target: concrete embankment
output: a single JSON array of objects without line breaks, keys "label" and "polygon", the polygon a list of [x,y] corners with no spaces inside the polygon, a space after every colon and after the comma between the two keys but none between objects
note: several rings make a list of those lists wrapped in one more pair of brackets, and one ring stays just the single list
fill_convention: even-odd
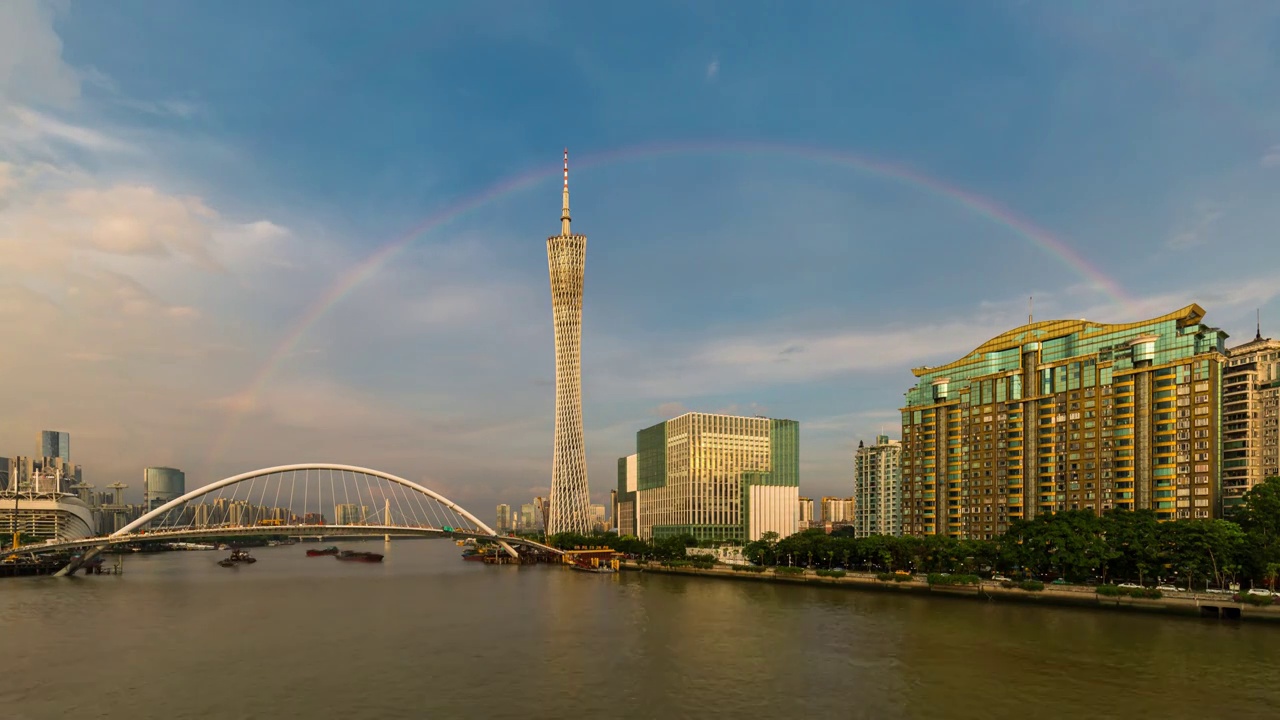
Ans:
[{"label": "concrete embankment", "polygon": [[881,581],[874,574],[849,573],[842,577],[822,577],[809,570],[802,573],[780,573],[770,569],[760,572],[739,571],[727,566],[704,569],[623,562],[622,570],[747,581],[824,586],[868,591],[910,593],[990,601],[1032,603],[1160,613],[1169,615],[1237,620],[1280,622],[1280,605],[1260,606],[1235,602],[1231,595],[1200,593],[1170,593],[1158,599],[1101,596],[1091,587],[1047,585],[1042,591],[1032,591],[1003,587],[1000,583],[984,582],[976,586],[931,586],[921,575],[907,581]]}]

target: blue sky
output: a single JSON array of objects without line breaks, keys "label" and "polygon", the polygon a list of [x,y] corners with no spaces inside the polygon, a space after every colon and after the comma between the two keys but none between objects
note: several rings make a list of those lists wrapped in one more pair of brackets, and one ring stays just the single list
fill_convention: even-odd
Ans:
[{"label": "blue sky", "polygon": [[[549,485],[554,369],[544,237],[558,230],[560,148],[570,146],[574,229],[589,236],[583,350],[589,480],[599,503],[615,483],[614,459],[632,451],[635,431],[686,409],[767,414],[801,421],[804,495],[850,494],[853,447],[883,429],[896,436],[898,407],[914,366],[948,361],[1025,319],[1027,296],[1035,294],[1036,316],[1132,321],[1198,301],[1236,340],[1252,337],[1255,307],[1267,326],[1280,324],[1280,93],[1280,8],[1265,2],[696,3],[382,3],[186,2],[13,2],[0,3],[0,308],[8,341],[0,351],[9,409],[0,420],[0,453],[32,453],[38,429],[68,429],[90,482],[103,486],[155,463],[186,468],[192,485],[267,464],[319,460],[363,464],[424,481],[488,518],[496,501],[526,502]],[[544,176],[424,231],[311,325],[259,388],[253,381],[305,312],[378,249],[491,188],[540,171]],[[972,206],[1000,206],[1023,227],[1036,226],[1123,288],[1120,300],[1020,230]],[[892,165],[929,180],[922,184],[840,161],[842,157]]]}]

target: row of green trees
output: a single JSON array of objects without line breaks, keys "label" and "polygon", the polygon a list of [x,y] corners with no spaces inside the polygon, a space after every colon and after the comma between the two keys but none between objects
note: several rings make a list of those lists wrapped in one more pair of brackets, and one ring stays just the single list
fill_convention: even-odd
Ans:
[{"label": "row of green trees", "polygon": [[[1135,581],[1142,585],[1158,579],[1185,587],[1225,586],[1234,582],[1274,588],[1280,576],[1280,478],[1272,478],[1250,490],[1233,520],[1189,520],[1158,522],[1153,511],[1111,511],[1099,517],[1090,511],[1066,511],[1014,523],[1006,534],[994,540],[956,540],[946,536],[853,538],[846,527],[830,535],[814,529],[783,538],[771,533],[745,546],[744,554],[756,564],[855,569],[880,572],[994,574],[1040,578],[1061,577],[1073,583],[1097,579],[1103,582]],[[613,535],[584,536],[568,533],[548,539],[555,547],[608,546],[625,553],[656,560],[683,558],[686,547],[697,544],[691,536],[649,541]]]},{"label": "row of green trees", "polygon": [[794,564],[874,570],[937,573],[1001,573],[1032,577],[1061,577],[1074,583],[1088,580],[1148,582],[1155,579],[1196,587],[1243,582],[1273,587],[1280,576],[1280,478],[1272,478],[1250,490],[1234,520],[1185,520],[1159,523],[1153,511],[1111,511],[1099,517],[1090,511],[1067,511],[1013,523],[1006,534],[994,540],[956,540],[945,536],[853,538],[841,533],[803,532],[784,539],[769,535],[748,545],[743,553],[760,564]]}]

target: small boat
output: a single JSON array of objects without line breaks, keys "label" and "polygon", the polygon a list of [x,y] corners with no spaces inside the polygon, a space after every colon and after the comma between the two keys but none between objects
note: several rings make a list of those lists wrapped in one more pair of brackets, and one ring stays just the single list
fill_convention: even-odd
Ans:
[{"label": "small boat", "polygon": [[231,552],[230,556],[218,562],[218,565],[225,567],[231,567],[243,564],[251,564],[256,562],[256,559],[249,555],[248,551],[240,549],[236,549]]},{"label": "small boat", "polygon": [[492,553],[488,548],[482,549],[471,546],[465,549],[461,555],[462,559],[466,561],[479,562],[485,561]]},{"label": "small boat", "polygon": [[615,573],[618,571],[609,565],[604,565],[592,566],[580,563],[574,563],[570,565],[571,569],[584,572],[603,574],[610,574]]},{"label": "small boat", "polygon": [[306,557],[314,557],[334,555],[338,555],[340,551],[338,547],[334,546],[330,546],[322,549],[311,549],[306,551]]},{"label": "small boat", "polygon": [[339,552],[335,557],[339,560],[346,561],[374,563],[382,562],[384,555],[370,552],[348,551]]}]

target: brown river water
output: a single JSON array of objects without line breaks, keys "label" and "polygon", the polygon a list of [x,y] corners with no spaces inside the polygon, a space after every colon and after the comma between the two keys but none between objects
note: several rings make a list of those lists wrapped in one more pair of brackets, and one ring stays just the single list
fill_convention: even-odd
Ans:
[{"label": "brown river water", "polygon": [[127,556],[123,576],[0,579],[0,718],[7,720],[81,719],[402,718],[1000,718],[1280,718],[1280,627],[1129,614],[647,574],[593,575],[547,566],[488,566],[460,561],[458,548],[448,541],[342,542],[341,547],[387,553],[381,566],[304,557],[305,545],[255,549],[255,565],[226,569],[214,564],[225,552],[184,552]]}]

